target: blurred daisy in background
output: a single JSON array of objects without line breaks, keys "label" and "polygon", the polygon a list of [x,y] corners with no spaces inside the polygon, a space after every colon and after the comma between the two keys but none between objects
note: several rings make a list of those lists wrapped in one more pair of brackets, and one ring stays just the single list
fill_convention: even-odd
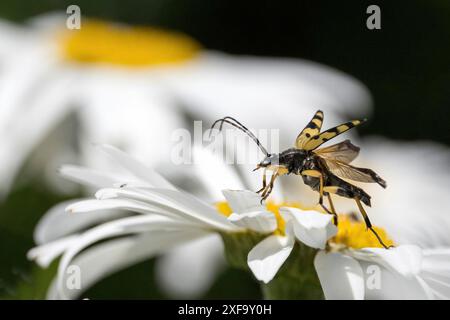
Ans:
[{"label": "blurred daisy in background", "polygon": [[87,146],[93,142],[113,144],[142,159],[149,165],[157,166],[169,158],[171,146],[170,139],[174,129],[190,126],[186,120],[199,119],[207,122],[224,115],[234,115],[253,126],[261,128],[284,128],[286,137],[294,136],[300,124],[320,105],[334,122],[340,120],[343,114],[362,115],[370,111],[371,99],[365,87],[351,76],[325,66],[304,60],[243,57],[205,50],[194,40],[180,33],[145,27],[136,27],[83,18],[80,30],[66,30],[65,15],[48,14],[31,20],[25,25],[14,25],[4,21],[0,25],[0,142],[2,193],[6,193],[24,164],[31,157],[32,168],[47,169],[49,179],[55,181],[54,168],[69,159],[91,165],[106,165]]}]

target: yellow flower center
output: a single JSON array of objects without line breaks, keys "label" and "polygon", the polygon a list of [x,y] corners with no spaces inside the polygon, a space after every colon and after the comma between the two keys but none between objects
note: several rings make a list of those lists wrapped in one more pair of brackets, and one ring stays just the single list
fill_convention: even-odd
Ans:
[{"label": "yellow flower center", "polygon": [[200,47],[197,42],[185,35],[179,33],[166,31],[148,27],[137,27],[112,24],[96,20],[85,21],[80,30],[66,30],[60,34],[59,42],[62,55],[66,59],[72,61],[86,63],[101,63],[132,67],[151,66],[184,62],[193,58],[198,54]]},{"label": "yellow flower center", "polygon": [[[357,221],[346,215],[339,215],[338,224],[338,231],[336,235],[329,240],[330,245],[334,246],[358,249],[372,247],[378,247],[383,248],[373,233],[366,229],[365,223],[361,221]],[[277,228],[274,232],[274,234],[285,235],[285,222],[279,212],[280,207],[293,207],[305,210],[314,210],[324,212],[324,211],[315,207],[305,207],[296,202],[286,202],[276,203],[272,201],[268,201],[266,205],[267,210],[271,212],[275,215],[277,222]],[[373,226],[374,229],[380,237],[383,242],[388,246],[395,245],[391,239],[383,228]],[[233,212],[231,208],[227,202],[218,202],[216,205],[217,211],[227,217]]]},{"label": "yellow flower center", "polygon": [[[377,247],[382,248],[382,246],[377,239],[373,233],[366,229],[365,223],[361,221],[356,221],[347,215],[339,215],[338,224],[338,231],[335,237],[334,237],[329,241],[332,246],[332,244],[341,245],[349,248],[358,249],[372,247]],[[373,226],[374,229],[380,237],[383,242],[388,246],[394,245],[392,240],[383,228]]]}]

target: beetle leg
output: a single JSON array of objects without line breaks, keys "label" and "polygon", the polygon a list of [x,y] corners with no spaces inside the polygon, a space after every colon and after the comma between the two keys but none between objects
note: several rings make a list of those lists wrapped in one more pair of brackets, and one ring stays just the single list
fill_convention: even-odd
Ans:
[{"label": "beetle leg", "polygon": [[324,193],[326,193],[328,200],[328,201],[330,205],[330,209],[329,209],[322,204],[321,203],[321,207],[329,214],[332,214],[333,216],[333,222],[336,227],[338,224],[338,216],[335,209],[333,202],[332,203],[331,193],[336,193],[339,187],[335,187],[331,186],[332,187],[324,187],[323,189]]},{"label": "beetle leg", "polygon": [[358,198],[354,198],[361,213],[363,217],[367,228],[374,234],[381,245],[382,245],[386,250],[394,246],[389,246],[389,247],[384,244],[381,238],[373,228],[369,218],[360,201]]},{"label": "beetle leg", "polygon": [[276,179],[278,176],[278,171],[276,171],[272,174],[270,182],[266,190],[262,193],[261,203],[269,196],[273,189],[274,183]]},{"label": "beetle leg", "polygon": [[301,172],[302,175],[314,177],[319,178],[319,196],[320,194],[319,200],[319,204],[322,205],[323,203],[323,191],[324,193],[323,186],[323,176],[321,172],[317,170],[305,170]]},{"label": "beetle leg", "polygon": [[330,192],[329,194],[328,192],[328,199],[332,213],[334,216],[334,221],[333,221],[336,226],[338,225],[338,216],[335,209],[331,196]]},{"label": "beetle leg", "polygon": [[266,181],[266,169],[264,169],[263,176],[263,185],[261,189],[257,191],[256,192],[256,193],[260,193],[261,192],[265,189],[266,189],[267,184]]}]

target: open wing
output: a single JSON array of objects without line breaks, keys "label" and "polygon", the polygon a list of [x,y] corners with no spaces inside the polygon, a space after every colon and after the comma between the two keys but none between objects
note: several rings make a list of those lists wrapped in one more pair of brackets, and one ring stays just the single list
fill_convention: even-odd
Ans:
[{"label": "open wing", "polygon": [[300,149],[304,149],[304,145],[313,137],[319,134],[322,126],[323,120],[323,112],[319,109],[315,114],[313,118],[311,120],[300,133],[297,137],[296,140],[295,144],[296,148]]},{"label": "open wing", "polygon": [[310,139],[303,144],[303,149],[308,150],[313,150],[315,149],[324,143],[345,132],[356,126],[357,126],[365,122],[365,120],[353,120],[337,126],[333,128],[327,130],[321,133],[311,137]]},{"label": "open wing", "polygon": [[347,164],[352,162],[359,154],[360,148],[352,144],[349,139],[344,141],[327,147],[326,147],[312,151],[316,154],[322,158],[332,160],[336,160]]},{"label": "open wing", "polygon": [[371,169],[354,167],[349,164],[334,160],[323,158],[328,169],[334,174],[342,178],[346,178],[354,181],[372,183],[374,182],[377,183],[385,189],[387,185],[386,182]]}]

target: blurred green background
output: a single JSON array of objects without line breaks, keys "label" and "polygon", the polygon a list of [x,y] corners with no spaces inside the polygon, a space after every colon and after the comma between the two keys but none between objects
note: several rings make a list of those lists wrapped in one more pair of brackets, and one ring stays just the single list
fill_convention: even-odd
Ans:
[{"label": "blurred green background", "polygon": [[[0,5],[0,17],[19,22],[37,14],[53,10],[65,10],[70,3],[80,5],[83,15],[103,18],[135,24],[150,24],[183,31],[200,41],[205,47],[231,53],[281,57],[299,57],[323,63],[339,69],[360,79],[374,95],[375,107],[369,123],[360,130],[363,135],[376,134],[403,140],[434,140],[450,146],[448,107],[450,102],[450,2],[445,0],[373,1],[272,1],[180,0],[127,0],[67,1],[45,0],[36,1],[16,0],[1,0]],[[33,229],[39,218],[48,208],[62,199],[44,188],[37,179],[33,183],[19,184],[4,202],[0,202],[0,298],[42,298],[55,268],[44,271],[26,261],[25,252],[33,246],[32,235]],[[152,279],[153,261],[148,261],[121,272],[103,281],[84,295],[91,298],[165,298]],[[260,298],[259,287],[248,275],[236,270],[226,270],[205,298]],[[374,3],[381,7],[382,30],[366,29],[366,7]]]}]

